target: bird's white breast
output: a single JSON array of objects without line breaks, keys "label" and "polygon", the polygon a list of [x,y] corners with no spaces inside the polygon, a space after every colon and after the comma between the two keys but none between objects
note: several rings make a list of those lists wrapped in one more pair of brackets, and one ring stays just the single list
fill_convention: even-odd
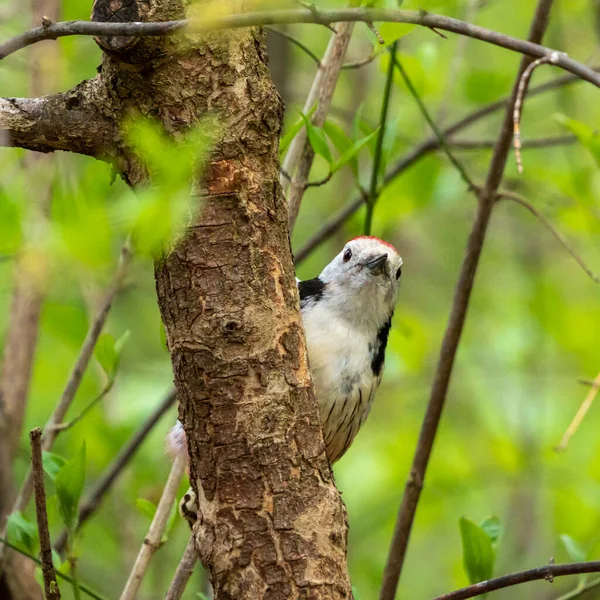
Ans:
[{"label": "bird's white breast", "polygon": [[302,311],[307,341],[310,368],[319,405],[324,438],[329,459],[333,462],[341,457],[350,444],[368,415],[374,394],[379,384],[380,378],[375,376],[371,366],[373,345],[376,337],[376,331],[371,332],[352,325],[350,321],[327,309],[321,301],[318,311],[308,306]]}]

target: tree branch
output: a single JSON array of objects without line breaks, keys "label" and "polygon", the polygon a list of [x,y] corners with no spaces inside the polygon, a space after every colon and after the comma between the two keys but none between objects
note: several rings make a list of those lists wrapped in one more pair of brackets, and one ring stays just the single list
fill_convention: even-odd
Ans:
[{"label": "tree branch", "polygon": [[185,460],[182,455],[178,455],[173,464],[166,484],[148,532],[143,542],[125,587],[119,600],[134,600],[138,591],[145,573],[152,557],[160,545],[166,527],[170,512],[176,499],[177,490],[185,469]]},{"label": "tree branch", "polygon": [[[86,499],[80,507],[77,521],[76,532],[80,529],[83,525],[95,512],[99,507],[106,494],[132,458],[148,435],[166,412],[175,403],[176,397],[175,391],[173,388],[123,448],[91,491]],[[64,530],[58,537],[54,547],[61,555],[65,550],[68,532]]]},{"label": "tree branch", "polygon": [[166,36],[180,31],[189,34],[265,25],[303,23],[314,23],[323,25],[345,22],[392,22],[413,24],[432,29],[438,29],[473,38],[535,58],[557,54],[551,61],[554,65],[573,73],[600,88],[600,76],[587,66],[570,58],[565,54],[530,41],[526,41],[456,19],[423,11],[413,11],[393,9],[357,8],[324,10],[293,9],[213,16],[209,19],[178,20],[165,22],[133,23],[70,21],[44,25],[17,36],[0,45],[0,59],[30,45],[43,40],[75,35],[101,36],[105,35],[120,36]]},{"label": "tree branch", "polygon": [[95,79],[81,83],[71,91],[55,95],[29,99],[25,98],[0,98],[0,146],[9,147],[15,146],[40,152],[51,152],[57,150],[69,151],[100,158],[111,153],[111,149],[120,138],[113,123],[109,121],[98,111],[94,103]]},{"label": "tree branch", "polygon": [[[551,136],[526,140],[521,143],[522,150],[529,149],[535,149],[559,146],[568,145],[578,142],[576,136],[572,135],[562,135],[558,136]],[[454,139],[447,142],[449,147],[458,150],[470,150],[491,149],[495,147],[495,140],[484,140]]]},{"label": "tree branch", "polygon": [[180,600],[185,590],[185,588],[192,574],[198,558],[195,543],[194,536],[192,535],[187,545],[182,558],[177,567],[175,574],[164,600]]},{"label": "tree branch", "polygon": [[582,258],[571,246],[565,237],[560,233],[549,219],[527,200],[514,192],[506,191],[502,191],[497,194],[497,199],[508,199],[518,204],[524,208],[537,218],[552,234],[578,264],[590,279],[596,283],[600,283],[600,276],[593,272]]},{"label": "tree branch", "polygon": [[[304,260],[322,243],[326,240],[353,214],[364,204],[364,198],[360,195],[342,209],[324,225],[322,229],[312,236],[296,254],[296,266]],[[439,143],[435,136],[431,136],[414,148],[396,163],[388,172],[384,178],[383,189],[399,175],[431,152],[439,149]],[[454,143],[450,138],[454,134],[478,122],[488,116],[507,106],[511,98],[505,97],[472,112],[443,130],[442,134],[451,147]],[[582,80],[574,75],[564,75],[549,82],[530,88],[528,96],[532,97]],[[593,70],[600,71],[600,66],[594,66]],[[491,143],[486,141],[486,148]],[[493,141],[491,147],[496,146]]]},{"label": "tree branch", "polygon": [[[340,72],[351,37],[354,23],[340,25],[337,32],[333,37],[328,47],[322,64],[309,93],[305,106],[305,111],[310,110],[316,99],[317,107],[310,121],[317,127],[323,126],[327,117]],[[286,156],[283,166],[284,170],[291,175],[292,179],[288,195],[288,228],[292,230],[299,212],[300,206],[314,159],[314,150],[308,140],[306,128],[303,128],[293,141]]]},{"label": "tree branch", "polygon": [[[529,57],[523,57],[508,106],[506,110],[500,135],[493,155],[485,184],[479,196],[479,202],[456,287],[450,316],[443,340],[429,401],[423,422],[409,477],[406,484],[384,573],[380,600],[393,600],[404,562],[414,519],[431,453],[444,406],[456,356],[463,330],[475,276],[481,255],[498,188],[502,179],[512,137],[512,113],[521,76],[531,61]],[[546,29],[553,0],[539,0],[530,30],[529,39],[536,43],[541,40]]]},{"label": "tree branch", "polygon": [[36,515],[40,542],[40,555],[46,600],[60,600],[61,596],[57,581],[56,572],[53,563],[46,505],[46,496],[44,484],[44,474],[42,462],[42,447],[41,443],[42,431],[39,427],[30,431],[30,438],[32,454],[31,460],[32,464],[33,482],[35,494]]},{"label": "tree branch", "polygon": [[530,570],[518,572],[488,580],[437,597],[433,600],[463,600],[479,596],[489,592],[517,585],[526,582],[545,579],[551,582],[554,577],[558,577],[579,574],[600,572],[600,561],[589,561],[591,562],[562,564],[558,565],[550,564]]}]

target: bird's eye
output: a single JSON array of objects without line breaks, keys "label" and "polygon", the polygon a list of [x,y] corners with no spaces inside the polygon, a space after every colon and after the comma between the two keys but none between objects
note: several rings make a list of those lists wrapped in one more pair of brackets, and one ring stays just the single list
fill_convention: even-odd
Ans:
[{"label": "bird's eye", "polygon": [[398,280],[401,276],[402,273],[402,269],[403,268],[399,267],[396,272],[396,279]]},{"label": "bird's eye", "polygon": [[343,261],[344,263],[348,262],[351,258],[352,257],[352,253],[351,249],[347,248],[343,255]]}]

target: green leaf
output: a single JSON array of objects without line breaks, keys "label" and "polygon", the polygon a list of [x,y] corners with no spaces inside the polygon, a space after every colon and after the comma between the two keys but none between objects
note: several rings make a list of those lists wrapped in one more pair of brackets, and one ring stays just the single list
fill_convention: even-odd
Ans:
[{"label": "green leaf", "polygon": [[566,534],[561,534],[560,539],[568,555],[572,562],[585,562],[587,559],[587,553],[583,549],[579,543],[572,537]]},{"label": "green leaf", "polygon": [[489,537],[493,545],[497,544],[498,541],[502,533],[502,527],[499,519],[495,516],[491,516],[483,520],[479,525]]},{"label": "green leaf", "polygon": [[130,194],[113,210],[113,219],[120,227],[132,230],[132,240],[137,253],[155,258],[162,255],[195,215],[197,204],[192,201],[192,182],[202,176],[202,168],[208,152],[208,141],[217,134],[218,127],[214,118],[208,117],[195,127],[174,139],[166,134],[161,124],[143,118],[129,119],[124,124],[124,134],[148,172],[150,184],[138,188],[135,198]]},{"label": "green leaf", "polygon": [[334,162],[331,169],[333,174],[343,166],[349,163],[352,163],[352,169],[356,176],[358,176],[358,164],[355,160],[360,150],[376,136],[378,130],[357,141],[340,156],[339,159]]},{"label": "green leaf", "polygon": [[495,553],[493,548],[491,539],[484,529],[473,522],[465,518],[461,518],[459,522],[463,551],[463,565],[466,573],[471,584],[486,580],[492,577],[495,558]]},{"label": "green leaf", "polygon": [[8,516],[6,525],[7,529],[7,540],[25,552],[33,555],[37,554],[38,538],[38,531],[36,525],[28,520],[19,512],[13,512]]},{"label": "green leaf", "polygon": [[600,135],[586,124],[567,117],[561,114],[556,114],[555,118],[559,123],[567,128],[577,137],[579,141],[592,155],[592,156],[600,168]]},{"label": "green leaf", "polygon": [[340,154],[340,155],[347,151],[352,145],[352,140],[345,132],[341,126],[330,120],[328,120],[324,123],[323,128],[324,132],[331,141]]},{"label": "green leaf", "polygon": [[[298,121],[291,125],[290,129],[281,137],[280,141],[279,152],[280,156],[286,151],[292,141],[305,124],[305,117],[301,111],[298,111],[301,117]],[[316,109],[316,105],[308,112],[307,117],[312,117]]]},{"label": "green leaf", "polygon": [[42,451],[42,460],[43,468],[46,474],[54,481],[57,474],[64,465],[66,461],[65,459],[57,454],[47,451]]},{"label": "green leaf", "polygon": [[[560,539],[568,555],[572,562],[584,562],[589,560],[589,556],[583,549],[579,543],[572,537],[566,534],[561,534]],[[580,574],[578,578],[580,586],[586,583],[588,576],[587,574]]]},{"label": "green leaf", "polygon": [[304,119],[300,117],[300,119],[291,125],[284,135],[280,138],[279,152],[280,156],[284,154],[287,149],[292,141],[302,128],[304,125]]},{"label": "green leaf", "polygon": [[151,502],[147,500],[142,498],[138,498],[135,502],[136,507],[140,512],[146,516],[151,520],[153,519],[156,512],[157,507]]},{"label": "green leaf", "polygon": [[111,379],[115,376],[119,365],[121,352],[130,335],[130,331],[128,330],[116,341],[111,334],[105,333],[100,336],[94,350],[95,356],[108,378]]},{"label": "green leaf", "polygon": [[120,359],[120,357],[123,348],[128,340],[131,334],[131,330],[126,330],[117,340],[114,345],[114,349]]},{"label": "green leaf", "polygon": [[409,33],[415,28],[415,24],[387,22],[378,26],[378,30],[387,47],[397,40],[403,37]]},{"label": "green leaf", "polygon": [[65,525],[71,534],[73,533],[77,522],[78,507],[85,481],[86,446],[84,441],[80,450],[73,459],[65,463],[55,476],[55,485],[58,498],[58,503],[59,513]]},{"label": "green leaf", "polygon": [[105,333],[100,335],[94,349],[94,355],[108,378],[111,378],[118,360],[118,355],[115,349],[115,339],[110,333]]},{"label": "green leaf", "polygon": [[307,131],[308,139],[315,153],[323,158],[331,165],[333,161],[333,158],[326,139],[324,132],[321,128],[315,127],[305,115],[302,115]]}]

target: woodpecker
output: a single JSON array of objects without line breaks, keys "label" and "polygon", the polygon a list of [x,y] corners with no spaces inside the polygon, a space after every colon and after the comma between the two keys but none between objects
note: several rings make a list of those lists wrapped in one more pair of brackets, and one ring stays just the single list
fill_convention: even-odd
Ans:
[{"label": "woodpecker", "polygon": [[[403,260],[391,244],[371,236],[359,236],[348,241],[342,250],[316,278],[298,282],[300,305],[307,343],[309,364],[319,408],[326,451],[330,464],[339,460],[349,447],[368,416],[375,393],[382,379],[386,348],[401,278]],[[168,443],[171,453],[188,452],[182,424],[178,422],[169,435]],[[182,499],[181,512],[189,520],[193,498],[191,489]]]}]

